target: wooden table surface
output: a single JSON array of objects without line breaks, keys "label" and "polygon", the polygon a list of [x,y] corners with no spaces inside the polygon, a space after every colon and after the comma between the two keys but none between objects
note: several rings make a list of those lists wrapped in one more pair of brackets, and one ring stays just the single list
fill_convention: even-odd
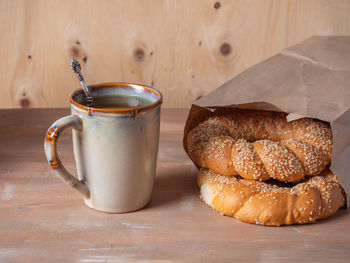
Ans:
[{"label": "wooden table surface", "polygon": [[[151,262],[282,262],[350,262],[350,216],[347,210],[341,210],[334,216],[310,225],[279,227],[266,227],[242,223],[229,217],[222,216],[211,209],[199,199],[199,192],[195,183],[196,169],[182,148],[182,133],[188,110],[162,110],[161,133],[157,174],[151,203],[144,209],[133,213],[123,214],[108,214],[97,212],[85,206],[79,194],[65,185],[48,166],[43,150],[44,134],[51,123],[60,117],[69,114],[69,109],[48,110],[34,109],[32,110],[0,110],[0,262]],[[68,170],[75,173],[75,167],[71,141],[71,133],[68,129],[60,138],[59,149],[60,155]]]}]

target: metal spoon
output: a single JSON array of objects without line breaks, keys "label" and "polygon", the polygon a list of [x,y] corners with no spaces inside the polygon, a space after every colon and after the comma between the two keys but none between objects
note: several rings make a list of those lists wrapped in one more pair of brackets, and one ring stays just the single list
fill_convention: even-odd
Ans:
[{"label": "metal spoon", "polygon": [[87,86],[81,73],[80,74],[81,68],[80,64],[77,60],[73,59],[72,59],[71,63],[71,67],[72,69],[77,75],[82,87],[86,97],[87,106],[91,106],[93,104],[93,100],[91,95],[90,94]]}]

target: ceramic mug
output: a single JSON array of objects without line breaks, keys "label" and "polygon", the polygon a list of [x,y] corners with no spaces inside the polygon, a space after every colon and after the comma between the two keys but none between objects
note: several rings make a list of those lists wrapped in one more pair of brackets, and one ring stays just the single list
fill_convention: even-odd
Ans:
[{"label": "ceramic mug", "polygon": [[[111,213],[121,213],[134,211],[142,208],[150,202],[154,181],[158,151],[160,120],[160,109],[162,101],[162,96],[160,92],[153,88],[141,85],[124,83],[106,83],[88,87],[93,97],[104,96],[127,96],[147,99],[148,104],[141,106],[121,108],[97,108],[84,105],[84,95],[82,90],[75,91],[70,96],[71,115],[61,118],[51,125],[47,132],[44,145],[46,156],[50,166],[63,181],[78,191],[83,197],[86,205],[99,211]],[[76,161],[77,173],[77,178],[71,175],[62,164],[57,153],[57,141],[61,132],[68,127],[72,127],[74,156]]]}]

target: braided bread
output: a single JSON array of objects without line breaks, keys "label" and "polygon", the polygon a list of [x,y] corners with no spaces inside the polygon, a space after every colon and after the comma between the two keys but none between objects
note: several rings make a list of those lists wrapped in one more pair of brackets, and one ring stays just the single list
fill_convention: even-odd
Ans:
[{"label": "braided bread", "polygon": [[332,134],[329,125],[315,119],[305,118],[287,122],[285,113],[245,110],[233,110],[229,113],[216,114],[198,125],[191,130],[187,137],[188,153],[190,157],[197,166],[208,168],[224,175],[239,175],[244,178],[265,181],[272,178],[285,182],[293,182],[301,180],[307,175],[317,175],[330,163],[332,152]]},{"label": "braided bread", "polygon": [[201,196],[203,201],[217,211],[224,215],[231,216],[244,222],[256,224],[273,226],[310,223],[322,218],[328,217],[336,213],[338,209],[345,205],[345,193],[339,183],[338,179],[330,170],[326,169],[319,176],[311,177],[303,182],[298,184],[293,187],[281,187],[263,182],[252,180],[241,179],[235,176],[226,176],[215,173],[202,167],[196,180],[200,188]]}]

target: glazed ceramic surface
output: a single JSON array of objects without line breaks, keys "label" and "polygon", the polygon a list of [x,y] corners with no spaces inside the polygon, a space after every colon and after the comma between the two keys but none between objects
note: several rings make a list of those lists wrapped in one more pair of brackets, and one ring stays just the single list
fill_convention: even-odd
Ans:
[{"label": "glazed ceramic surface", "polygon": [[[159,137],[161,95],[157,90],[140,85],[117,83],[108,83],[91,87],[92,95],[105,94],[113,94],[134,95],[146,97],[152,103],[139,107],[132,107],[125,109],[95,109],[80,104],[83,95],[81,91],[74,92],[71,97],[71,116],[65,117],[54,123],[48,130],[45,143],[45,150],[50,165],[64,181],[76,189],[83,195],[86,205],[100,211],[112,213],[123,213],[137,210],[143,207],[150,201],[153,187],[157,160]],[[78,174],[78,180],[73,177],[65,170],[60,161],[57,153],[56,146],[58,136],[65,127],[73,127],[73,146]]]}]

